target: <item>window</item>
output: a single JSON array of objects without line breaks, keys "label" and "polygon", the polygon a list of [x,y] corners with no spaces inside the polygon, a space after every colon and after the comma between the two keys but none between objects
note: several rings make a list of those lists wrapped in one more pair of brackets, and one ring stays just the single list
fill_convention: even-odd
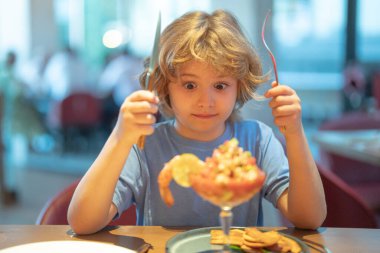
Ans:
[{"label": "window", "polygon": [[289,72],[317,72],[321,73],[332,72],[340,72],[343,66],[345,54],[345,37],[346,1],[340,0],[298,0],[296,1],[274,1],[273,12],[273,36],[278,62],[278,66],[279,70]]},{"label": "window", "polygon": [[357,36],[357,56],[360,62],[379,62],[380,58],[380,30],[379,19],[380,1],[376,0],[362,0],[358,2],[358,9]]}]

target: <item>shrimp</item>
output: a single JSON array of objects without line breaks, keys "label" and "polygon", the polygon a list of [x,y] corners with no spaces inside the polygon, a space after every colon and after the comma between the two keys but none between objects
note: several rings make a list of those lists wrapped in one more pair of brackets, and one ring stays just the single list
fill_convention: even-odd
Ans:
[{"label": "shrimp", "polygon": [[162,199],[168,207],[171,207],[174,203],[174,198],[170,190],[169,186],[173,178],[172,169],[172,165],[169,161],[160,172],[158,178],[159,191]]},{"label": "shrimp", "polygon": [[158,181],[159,189],[161,197],[167,206],[171,207],[174,203],[174,199],[169,187],[170,184],[173,179],[179,185],[183,187],[191,187],[192,183],[190,178],[190,174],[196,173],[200,171],[204,168],[204,162],[199,159],[195,154],[185,153],[180,155],[177,155],[167,162],[164,167],[161,171],[158,177]]}]

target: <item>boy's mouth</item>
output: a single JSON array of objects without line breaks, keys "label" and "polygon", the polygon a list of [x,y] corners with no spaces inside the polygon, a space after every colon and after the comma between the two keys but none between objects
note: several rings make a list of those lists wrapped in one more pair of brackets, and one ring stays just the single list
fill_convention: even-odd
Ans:
[{"label": "boy's mouth", "polygon": [[194,117],[202,119],[207,119],[212,118],[217,116],[217,114],[211,114],[203,113],[201,114],[193,114]]}]

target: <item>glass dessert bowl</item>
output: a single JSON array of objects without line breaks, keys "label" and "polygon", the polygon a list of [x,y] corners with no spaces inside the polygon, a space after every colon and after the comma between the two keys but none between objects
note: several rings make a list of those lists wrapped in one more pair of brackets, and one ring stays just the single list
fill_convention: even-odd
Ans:
[{"label": "glass dessert bowl", "polygon": [[206,159],[203,169],[194,173],[190,173],[189,178],[191,187],[204,199],[220,207],[229,207],[231,208],[249,200],[261,189],[265,179],[265,174],[256,165],[256,160],[248,151],[244,151],[239,147],[236,139],[232,139],[214,150],[213,156]]},{"label": "glass dessert bowl", "polygon": [[173,178],[180,185],[184,187],[192,187],[197,194],[207,201],[221,208],[220,216],[220,220],[225,237],[225,244],[223,252],[229,252],[229,233],[233,218],[232,208],[249,200],[260,190],[265,180],[265,173],[258,168],[256,164],[256,159],[248,152],[239,147],[237,139],[231,139],[215,149],[211,157],[206,158],[204,162],[200,160],[193,154],[183,154],[175,157],[165,165],[158,178],[159,187],[161,196],[164,202],[169,206],[173,205],[174,200],[169,188],[169,184]]}]

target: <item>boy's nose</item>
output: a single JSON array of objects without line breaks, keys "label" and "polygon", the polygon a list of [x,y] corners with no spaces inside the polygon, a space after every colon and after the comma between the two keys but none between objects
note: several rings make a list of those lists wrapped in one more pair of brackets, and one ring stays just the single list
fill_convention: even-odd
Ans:
[{"label": "boy's nose", "polygon": [[214,101],[215,103],[213,96],[211,92],[207,91],[203,91],[199,93],[198,100],[197,102],[199,107],[203,108],[210,107],[214,106]]}]

